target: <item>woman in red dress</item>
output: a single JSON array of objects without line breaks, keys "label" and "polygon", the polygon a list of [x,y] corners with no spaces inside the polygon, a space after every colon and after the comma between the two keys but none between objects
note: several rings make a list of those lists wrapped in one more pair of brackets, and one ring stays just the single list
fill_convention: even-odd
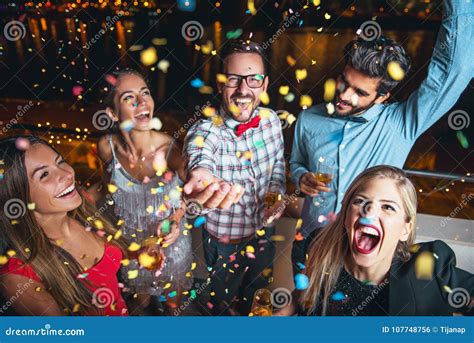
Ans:
[{"label": "woman in red dress", "polygon": [[2,209],[0,216],[1,223],[0,241],[4,247],[0,251],[0,290],[17,315],[108,315],[119,316],[128,315],[128,310],[123,299],[116,274],[120,266],[126,246],[119,234],[79,193],[75,185],[75,174],[73,169],[56,150],[41,139],[31,136],[6,138],[0,141],[0,168],[2,172],[0,179],[0,202]]}]

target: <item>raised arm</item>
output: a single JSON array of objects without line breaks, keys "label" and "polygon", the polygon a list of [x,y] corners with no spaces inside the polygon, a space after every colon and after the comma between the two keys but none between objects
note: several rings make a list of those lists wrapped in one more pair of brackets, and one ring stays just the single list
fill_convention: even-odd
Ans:
[{"label": "raised arm", "polygon": [[471,46],[474,38],[474,3],[470,0],[444,0],[444,15],[429,67],[427,77],[416,91],[411,94],[407,101],[390,105],[395,107],[394,125],[398,127],[407,139],[416,139],[446,113],[455,103],[474,75],[474,50]]}]

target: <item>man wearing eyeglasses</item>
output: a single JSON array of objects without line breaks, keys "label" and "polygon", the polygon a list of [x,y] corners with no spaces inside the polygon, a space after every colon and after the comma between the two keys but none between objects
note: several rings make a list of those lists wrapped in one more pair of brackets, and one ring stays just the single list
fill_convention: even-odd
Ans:
[{"label": "man wearing eyeglasses", "polygon": [[[214,117],[199,121],[190,129],[185,141],[185,151],[189,161],[187,165],[187,180],[184,190],[188,203],[203,205],[205,220],[203,231],[205,256],[210,272],[211,283],[210,287],[211,299],[209,312],[215,315],[229,315],[234,310],[243,315],[248,315],[255,291],[268,285],[274,256],[274,243],[269,239],[274,233],[273,223],[280,217],[284,208],[282,197],[285,192],[285,169],[283,136],[279,119],[275,112],[267,108],[259,107],[261,97],[266,96],[268,81],[262,47],[253,42],[228,41],[222,52],[223,71],[217,78],[219,91],[222,97],[218,116],[222,119],[220,124]],[[275,203],[267,208],[264,202],[265,195],[271,192],[280,196]]]},{"label": "man wearing eyeglasses", "polygon": [[[302,112],[298,118],[290,163],[293,180],[306,195],[302,211],[303,223],[301,229],[304,239],[294,241],[292,254],[294,273],[303,271],[307,251],[312,239],[330,220],[330,213],[339,212],[344,192],[355,177],[367,168],[382,164],[387,164],[402,168],[409,152],[418,137],[449,111],[474,75],[474,49],[467,48],[474,35],[474,4],[469,0],[444,0],[444,16],[426,78],[417,90],[412,93],[406,101],[386,104],[399,82],[409,72],[410,62],[401,44],[384,37],[365,37],[363,33],[355,40],[347,44],[344,50],[346,65],[336,83],[335,97],[332,103],[314,106]],[[335,161],[335,170],[328,184],[317,180],[318,162],[328,158]],[[321,191],[325,194],[325,203],[319,202]]]}]

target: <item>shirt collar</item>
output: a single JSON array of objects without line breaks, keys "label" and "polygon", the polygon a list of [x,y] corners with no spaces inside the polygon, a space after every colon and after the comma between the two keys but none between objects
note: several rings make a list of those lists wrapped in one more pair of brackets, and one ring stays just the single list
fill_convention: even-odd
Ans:
[{"label": "shirt collar", "polygon": [[355,122],[366,123],[372,120],[380,114],[384,106],[383,104],[375,104],[370,107],[370,108],[360,115],[349,116],[343,117],[338,117],[336,118],[343,119]]}]

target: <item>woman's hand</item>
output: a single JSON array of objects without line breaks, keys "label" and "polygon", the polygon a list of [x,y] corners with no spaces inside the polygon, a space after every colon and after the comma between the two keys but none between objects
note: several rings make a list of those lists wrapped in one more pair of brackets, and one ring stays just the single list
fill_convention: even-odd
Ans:
[{"label": "woman's hand", "polygon": [[173,221],[170,225],[170,227],[171,229],[169,234],[165,236],[162,242],[163,247],[166,247],[172,244],[176,241],[179,236],[180,232],[178,223]]}]

